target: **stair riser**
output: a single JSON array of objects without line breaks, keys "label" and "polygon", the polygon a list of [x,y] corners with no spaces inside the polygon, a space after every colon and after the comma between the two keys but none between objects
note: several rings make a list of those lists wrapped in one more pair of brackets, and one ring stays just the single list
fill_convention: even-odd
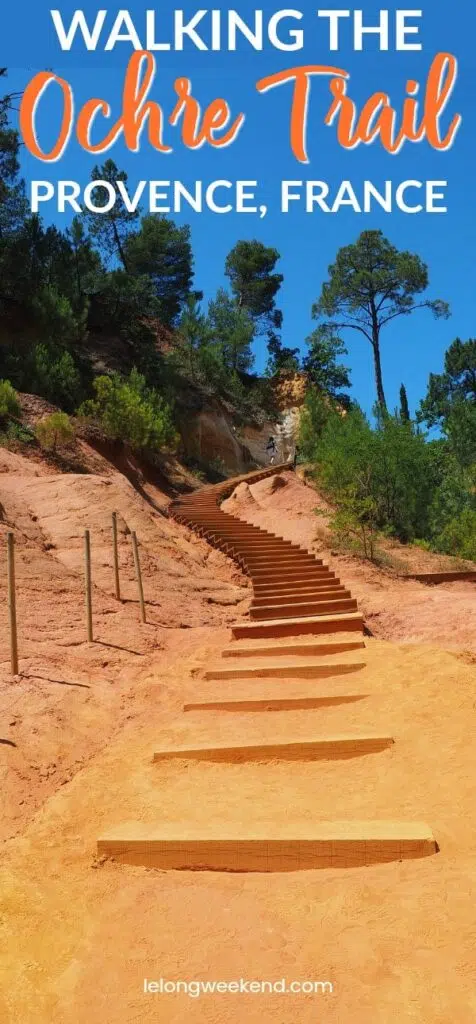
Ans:
[{"label": "stair riser", "polygon": [[246,745],[232,747],[200,748],[160,751],[154,754],[154,763],[168,762],[174,760],[188,760],[238,763],[256,761],[268,761],[277,759],[288,761],[339,760],[380,753],[395,743],[392,737],[347,737],[285,743]]},{"label": "stair riser", "polygon": [[320,563],[316,563],[313,559],[300,559],[276,558],[264,559],[259,562],[252,562],[248,559],[238,556],[243,564],[251,575],[258,574],[263,571],[284,570],[295,572],[301,567],[306,570],[318,567]]},{"label": "stair riser", "polygon": [[281,593],[291,590],[298,595],[301,591],[310,589],[315,586],[319,589],[329,586],[339,586],[343,585],[340,579],[336,577],[331,573],[319,573],[321,574],[309,576],[290,581],[286,578],[280,582],[269,583],[264,586],[259,583],[254,583],[253,589],[256,597],[265,597],[272,594],[277,596]]},{"label": "stair riser", "polygon": [[311,710],[356,703],[364,699],[367,695],[357,695],[353,696],[327,697],[315,697],[287,698],[283,697],[274,699],[218,701],[184,704],[183,712],[221,711],[230,712],[273,712],[295,710]]},{"label": "stair riser", "polygon": [[295,590],[292,584],[288,586],[285,590],[277,591],[275,590],[264,594],[256,593],[253,589],[254,600],[261,603],[280,601],[284,604],[291,600],[297,603],[307,601],[313,595],[320,596],[328,592],[342,592],[346,590],[343,584],[337,584],[332,580],[323,580],[316,584],[312,582],[305,588]]},{"label": "stair riser", "polygon": [[164,870],[199,870],[244,873],[255,872],[264,873],[338,869],[365,867],[382,863],[398,862],[404,859],[417,859],[435,854],[437,849],[435,840],[398,841],[358,840],[352,838],[347,842],[326,841],[316,842],[299,840],[269,841],[225,840],[220,842],[198,841],[188,843],[180,840],[166,842],[98,841],[98,855],[112,857],[115,861],[132,866],[142,866]]},{"label": "stair riser", "polygon": [[222,658],[237,658],[287,656],[325,656],[365,649],[365,641],[354,640],[356,641],[331,642],[327,644],[312,643],[269,645],[270,646],[247,645],[241,648],[235,645],[222,651]]},{"label": "stair riser", "polygon": [[[284,549],[270,547],[269,549],[260,549],[259,556],[261,560],[268,560],[283,556],[287,558],[292,558],[296,556],[291,552],[289,552]],[[227,541],[224,549],[247,560],[255,560],[255,554],[251,552],[243,545],[239,546],[238,542],[230,545]],[[301,550],[300,552],[296,552],[296,554],[299,558],[305,553]]]},{"label": "stair riser", "polygon": [[319,635],[320,633],[331,634],[342,632],[363,632],[363,619],[361,615],[349,617],[343,616],[320,619],[302,620],[276,623],[256,622],[239,625],[232,627],[232,635],[234,639],[278,639],[282,637],[295,637],[309,635]]},{"label": "stair riser", "polygon": [[261,667],[250,669],[237,667],[232,669],[209,669],[203,677],[208,681],[252,679],[258,680],[263,679],[295,679],[299,678],[316,679],[333,678],[334,676],[352,674],[365,668],[365,662],[350,664],[345,664],[306,666],[299,665],[288,667],[277,665],[273,667]]},{"label": "stair riser", "polygon": [[[311,577],[313,575],[319,575],[319,566],[310,565],[306,566],[293,568],[284,566],[280,568],[269,567],[264,569],[259,569],[253,568],[251,575],[260,583],[287,582],[295,578],[299,580]],[[326,578],[327,573],[323,570],[321,574],[321,578]]]},{"label": "stair riser", "polygon": [[264,598],[255,598],[252,603],[251,608],[270,607],[288,602],[301,603],[308,600],[310,601],[314,599],[318,601],[345,598],[350,599],[351,594],[342,587],[331,588],[325,588],[320,591],[317,588],[309,591],[298,594],[288,593],[272,597],[268,596]]},{"label": "stair riser", "polygon": [[306,576],[291,583],[286,579],[279,583],[276,581],[273,583],[257,583],[254,588],[257,596],[264,597],[268,594],[291,588],[296,591],[303,590],[314,585],[324,587],[328,583],[334,584],[339,587],[344,586],[339,577],[328,569],[324,568],[320,569],[318,568],[312,577]]},{"label": "stair riser", "polygon": [[253,621],[277,618],[296,617],[296,616],[305,617],[317,615],[325,615],[340,612],[353,611],[357,611],[357,602],[353,599],[340,601],[316,603],[315,602],[308,605],[299,605],[293,604],[268,608],[250,609],[250,617]]}]

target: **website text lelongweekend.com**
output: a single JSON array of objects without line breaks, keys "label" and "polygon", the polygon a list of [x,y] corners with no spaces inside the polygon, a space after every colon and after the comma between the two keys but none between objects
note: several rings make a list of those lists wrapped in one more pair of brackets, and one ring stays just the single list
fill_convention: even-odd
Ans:
[{"label": "website text lelongweekend.com", "polygon": [[325,995],[332,994],[334,990],[332,983],[328,981],[296,980],[288,981],[284,978],[273,981],[240,979],[228,981],[207,981],[195,980],[185,981],[180,980],[174,981],[161,978],[157,980],[144,979],[143,991],[148,994],[165,995],[175,995],[184,994],[192,998],[199,998],[203,995],[223,995],[232,994],[255,995],[265,994],[276,995]]}]

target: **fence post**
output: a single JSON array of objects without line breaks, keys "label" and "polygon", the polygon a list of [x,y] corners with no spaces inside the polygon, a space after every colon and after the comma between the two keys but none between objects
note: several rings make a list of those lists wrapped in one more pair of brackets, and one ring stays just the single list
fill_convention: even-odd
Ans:
[{"label": "fence post", "polygon": [[141,571],[138,546],[137,537],[134,530],[131,535],[135,569],[139,595],[141,622],[146,623],[146,614],[143,590]]},{"label": "fence post", "polygon": [[113,553],[114,570],[115,590],[115,595],[117,600],[120,601],[121,597],[120,590],[119,565],[118,548],[117,513],[113,511],[112,516]]},{"label": "fence post", "polygon": [[7,537],[7,561],[8,583],[8,602],[10,633],[11,665],[11,670],[13,675],[17,676],[19,671],[18,660],[18,652],[17,629],[16,606],[15,570],[14,547],[15,542],[13,532],[8,532]]},{"label": "fence post", "polygon": [[86,610],[87,634],[88,642],[93,642],[92,604],[91,559],[90,531],[85,529],[84,540],[85,568],[85,588]]}]

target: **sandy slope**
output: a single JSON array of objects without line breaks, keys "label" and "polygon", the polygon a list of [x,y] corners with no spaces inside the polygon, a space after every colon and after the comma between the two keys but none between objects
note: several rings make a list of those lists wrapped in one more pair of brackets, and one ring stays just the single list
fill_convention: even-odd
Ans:
[{"label": "sandy slope", "polygon": [[[21,679],[11,680],[6,602],[0,605],[0,737],[2,741],[1,834],[9,837],[56,788],[67,781],[137,711],[136,681],[190,652],[218,627],[236,619],[249,604],[249,584],[229,561],[173,522],[154,511],[123,476],[109,467],[109,476],[58,474],[12,453],[1,452],[0,499],[2,507],[1,538],[11,527],[15,532],[18,618]],[[91,530],[94,589],[93,604],[96,643],[92,647],[85,642],[83,563],[83,537],[86,526]],[[140,626],[137,593],[129,533],[134,528],[139,537],[148,623]],[[119,513],[122,603],[115,601],[112,565],[111,511]],[[0,560],[1,586],[6,593],[6,558]]]},{"label": "sandy slope", "polygon": [[[474,906],[475,785],[470,770],[474,742],[466,725],[474,710],[474,671],[455,655],[370,640],[367,667],[358,682],[370,697],[355,708],[254,717],[251,727],[245,715],[220,715],[220,731],[238,740],[242,735],[293,735],[337,729],[384,728],[395,734],[395,746],[384,753],[337,763],[226,765],[186,763],[152,765],[154,747],[186,729],[189,737],[213,733],[213,718],[194,713],[178,726],[180,695],[197,691],[198,680],[189,678],[194,659],[173,666],[157,680],[153,673],[137,684],[137,700],[147,699],[148,707],[44,806],[21,837],[7,844],[1,877],[4,928],[11,931],[9,953],[4,959],[5,989],[2,1019],[7,1021],[109,1024],[144,1021],[243,1022],[264,1019],[277,1024],[406,1021],[470,1024],[474,1019],[474,944],[476,937]],[[442,852],[426,860],[361,869],[268,875],[241,875],[170,873],[95,862],[95,840],[106,829],[128,820],[147,822],[213,822],[225,836],[228,824],[265,820],[271,832],[276,817],[284,814],[297,823],[314,820],[379,817],[430,821]],[[333,996],[260,996],[158,997],[142,993],[144,977],[177,980],[264,979],[331,980],[335,990]],[[208,660],[213,643],[199,653]]]},{"label": "sandy slope", "polygon": [[[396,1020],[424,1024],[472,1023],[476,1017],[474,950],[476,935],[475,895],[474,660],[465,649],[473,639],[474,590],[438,589],[438,602],[428,602],[428,591],[417,584],[394,581],[345,559],[331,559],[363,605],[372,608],[371,625],[398,638],[368,640],[367,667],[351,679],[367,698],[357,704],[288,713],[181,713],[182,701],[217,689],[199,676],[229,641],[228,625],[248,608],[247,584],[225,558],[158,513],[118,474],[62,476],[40,467],[36,478],[16,457],[0,480],[4,531],[14,525],[17,539],[22,679],[9,678],[5,610],[2,614],[1,681],[4,837],[0,882],[1,967],[0,1019],[10,1024],[140,1024],[144,1022],[254,1024],[393,1024]],[[98,862],[94,850],[100,833],[125,821],[211,822],[226,835],[227,825],[263,821],[270,826],[282,815],[298,825],[326,819],[397,818],[426,821],[434,831],[441,852],[428,859],[361,869],[262,875],[165,872]],[[257,764],[151,763],[157,745],[218,735],[232,739],[317,735],[331,731],[388,730],[397,741],[391,749],[349,761]],[[328,995],[144,995],[143,981],[162,978],[174,980],[330,980],[335,991]],[[262,495],[252,514],[267,527],[303,540],[315,522],[310,512],[316,496],[298,483]],[[80,537],[86,524],[93,530],[95,627],[100,644],[85,645]],[[127,527],[139,531],[150,624],[139,626]],[[120,512],[122,577],[126,602],[118,607],[113,596],[108,529],[111,510]],[[342,677],[318,683],[327,693],[342,692]]]}]

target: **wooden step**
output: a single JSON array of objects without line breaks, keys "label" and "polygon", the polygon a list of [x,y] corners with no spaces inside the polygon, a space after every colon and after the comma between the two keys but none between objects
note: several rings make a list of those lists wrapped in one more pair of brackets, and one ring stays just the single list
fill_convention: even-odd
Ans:
[{"label": "wooden step", "polygon": [[328,572],[319,574],[310,578],[305,578],[300,581],[296,581],[290,582],[285,579],[281,583],[259,584],[254,585],[255,597],[265,597],[269,594],[277,595],[291,590],[297,594],[310,588],[316,587],[320,589],[331,586],[344,586],[340,579],[336,578],[333,573]]},{"label": "wooden step", "polygon": [[352,594],[341,585],[332,587],[328,584],[320,587],[298,592],[291,591],[263,596],[254,596],[251,607],[254,608],[275,606],[276,605],[310,602],[314,599],[318,601],[325,600],[350,598]]},{"label": "wooden step", "polygon": [[[282,560],[305,564],[309,563],[314,564],[322,564],[322,560],[316,559],[314,555],[304,550],[282,549],[271,548],[269,552],[277,551],[276,557]],[[249,552],[248,555],[251,561],[258,564],[268,561],[270,557],[270,553],[264,549],[254,552]]]},{"label": "wooden step", "polygon": [[263,551],[274,550],[283,551],[289,553],[297,552],[298,553],[309,553],[303,548],[297,545],[293,545],[291,541],[287,542],[278,539],[268,538],[256,540],[227,534],[222,536],[230,543],[238,542],[246,546],[246,548],[250,553],[259,554]]},{"label": "wooden step", "polygon": [[[223,541],[229,549],[237,552],[244,557],[254,560],[255,558],[266,559],[283,556],[290,558],[294,557],[292,549],[285,549],[275,546],[270,546],[264,548],[260,547],[259,555],[255,554],[254,550],[249,548],[247,544],[239,541],[228,540],[228,538],[223,538]],[[298,555],[305,554],[304,552],[296,552]]]},{"label": "wooden step", "polygon": [[270,567],[263,569],[253,569],[252,573],[253,581],[259,585],[262,584],[298,580],[314,577],[325,577],[328,573],[327,567],[321,567],[318,565],[309,564],[304,566],[293,568],[284,567],[280,569]]},{"label": "wooden step", "polygon": [[236,639],[276,638],[324,633],[350,632],[357,631],[363,633],[363,617],[360,611],[348,614],[328,615],[301,618],[285,619],[278,618],[264,622],[257,622],[238,624],[232,627],[232,636]]},{"label": "wooden step", "polygon": [[348,599],[324,600],[312,599],[312,601],[306,602],[295,602],[274,606],[264,606],[250,609],[250,618],[253,620],[261,620],[272,619],[276,616],[282,618],[299,616],[303,617],[329,614],[333,612],[338,612],[355,611],[357,608],[357,603],[355,599]]},{"label": "wooden step", "polygon": [[158,750],[154,753],[153,762],[158,762],[174,760],[198,760],[222,762],[235,762],[281,760],[305,761],[312,760],[338,760],[357,757],[380,752],[395,744],[392,736],[377,734],[357,735],[340,735],[290,741],[282,741],[242,742],[236,745],[220,742],[215,744],[205,743],[194,746],[183,744]]},{"label": "wooden step", "polygon": [[301,686],[302,694],[297,690],[293,690],[293,696],[289,695],[286,686],[286,694],[277,695],[277,688],[273,686],[273,692],[267,696],[263,694],[261,686],[259,690],[260,696],[256,696],[250,691],[248,696],[244,696],[240,687],[240,696],[226,699],[220,696],[206,701],[190,701],[183,705],[183,712],[221,711],[226,712],[269,712],[293,710],[306,710],[319,709],[356,703],[365,699],[368,695],[363,693],[335,695],[311,694]]},{"label": "wooden step", "polygon": [[267,657],[292,655],[297,656],[324,656],[365,649],[365,641],[357,639],[341,640],[331,640],[324,642],[320,642],[312,638],[304,638],[300,640],[281,641],[278,645],[272,641],[260,641],[247,643],[235,642],[221,652],[223,658]]},{"label": "wooden step", "polygon": [[272,825],[265,822],[253,825],[223,823],[219,830],[211,823],[192,825],[163,822],[159,825],[149,826],[139,822],[117,826],[97,841],[98,854],[126,864],[168,870],[201,870],[234,872],[280,872],[335,868],[339,870],[430,856],[439,850],[430,828],[425,823],[390,821],[306,822],[296,823],[283,813],[280,821]]},{"label": "wooden step", "polygon": [[294,555],[274,555],[268,558],[264,555],[260,555],[259,559],[254,557],[247,559],[247,564],[253,571],[264,568],[288,568],[299,569],[301,566],[307,568],[315,568],[322,563],[317,561],[312,555],[302,555],[298,558]]},{"label": "wooden step", "polygon": [[351,660],[343,662],[322,658],[298,657],[287,656],[278,658],[236,659],[236,663],[231,659],[226,659],[221,663],[206,670],[202,677],[207,680],[280,678],[278,679],[306,678],[326,678],[360,671],[366,667],[366,662],[359,660]]},{"label": "wooden step", "polygon": [[344,585],[341,580],[328,572],[318,572],[298,578],[281,577],[280,582],[276,579],[265,584],[260,583],[254,576],[252,580],[254,593],[256,597],[265,597],[269,594],[277,595],[291,590],[297,594],[304,590],[317,586],[319,589],[331,586],[339,586]]}]

